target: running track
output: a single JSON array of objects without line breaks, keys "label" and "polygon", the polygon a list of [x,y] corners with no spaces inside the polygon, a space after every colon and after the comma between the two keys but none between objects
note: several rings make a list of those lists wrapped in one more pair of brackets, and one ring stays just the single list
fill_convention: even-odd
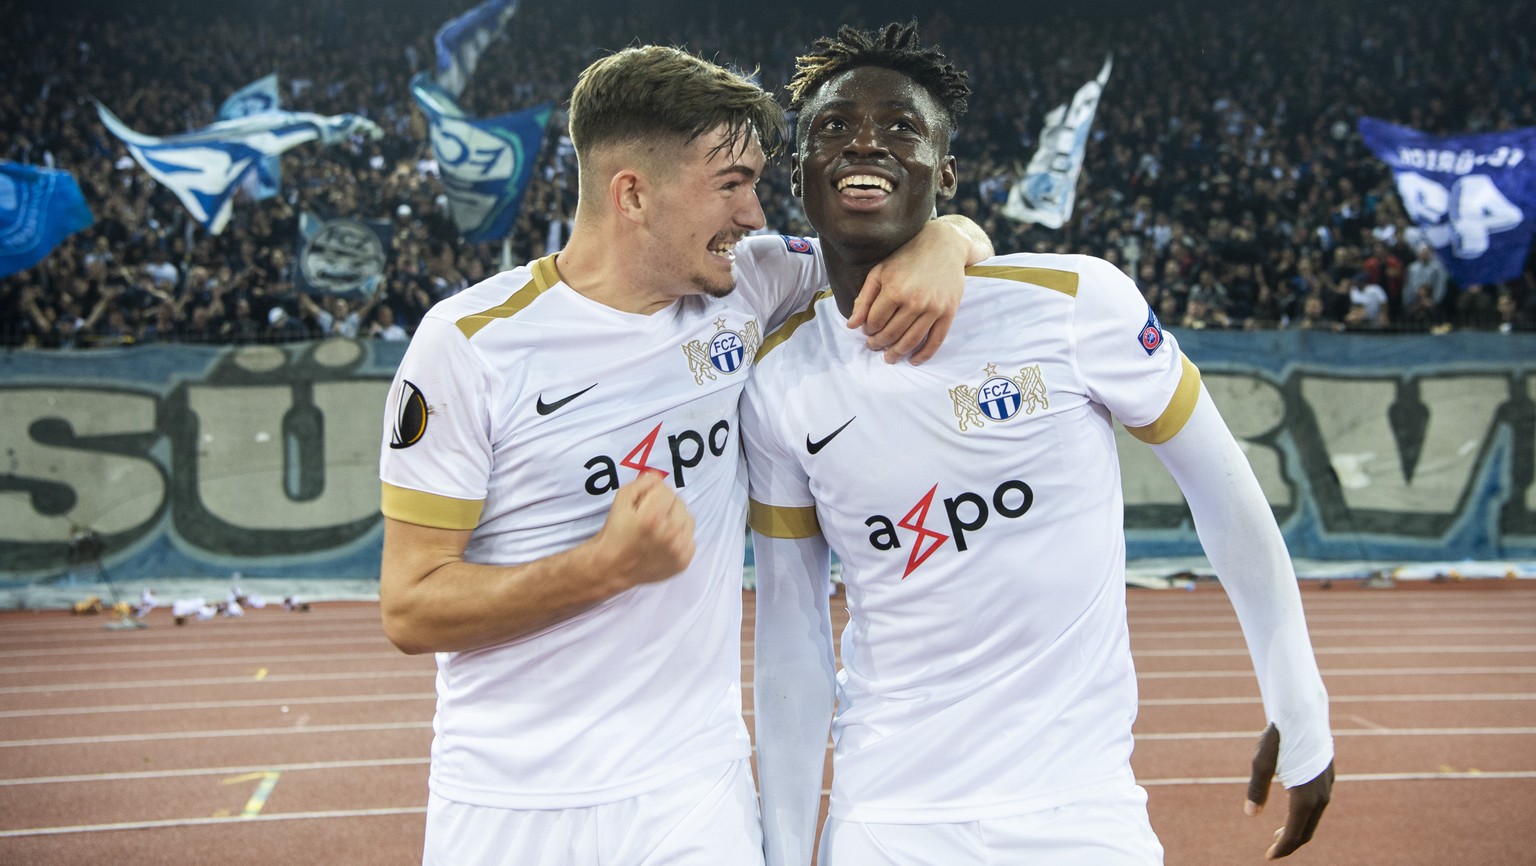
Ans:
[{"label": "running track", "polygon": [[[269,610],[177,628],[163,609],[140,631],[107,631],[104,617],[76,617],[64,612],[0,612],[0,864],[312,864],[378,866],[419,863],[433,696],[432,659],[400,655],[383,639],[375,603],[334,603],[303,614]],[[1536,582],[1487,580],[1375,590],[1348,584],[1304,589],[1313,638],[1330,692],[1338,755],[1335,797],[1314,841],[1287,862],[1295,864],[1429,866],[1536,864]],[[1258,862],[1284,811],[1278,787],[1267,814],[1248,820],[1241,813],[1252,741],[1264,722],[1251,669],[1229,605],[1218,587],[1202,582],[1194,592],[1131,590],[1129,610],[1142,696],[1135,764],[1171,866],[1223,866]],[[744,679],[749,722],[752,595],[747,593]]]}]

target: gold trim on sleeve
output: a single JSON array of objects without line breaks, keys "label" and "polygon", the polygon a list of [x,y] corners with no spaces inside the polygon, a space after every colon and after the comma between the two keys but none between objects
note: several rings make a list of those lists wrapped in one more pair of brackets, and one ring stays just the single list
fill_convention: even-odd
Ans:
[{"label": "gold trim on sleeve", "polygon": [[382,511],[385,516],[408,523],[433,528],[456,530],[472,530],[478,526],[484,502],[479,500],[463,500],[400,487],[384,482],[382,486]]},{"label": "gold trim on sleeve", "polygon": [[809,538],[820,534],[820,529],[814,506],[796,507],[787,507],[766,505],[755,500],[749,500],[748,524],[752,529],[767,537],[789,539]]},{"label": "gold trim on sleeve", "polygon": [[1127,432],[1139,440],[1151,445],[1157,445],[1166,442],[1179,432],[1192,414],[1199,397],[1201,379],[1198,369],[1186,356],[1181,356],[1183,368],[1181,378],[1167,406],[1159,417],[1149,425],[1138,427],[1127,427]]}]

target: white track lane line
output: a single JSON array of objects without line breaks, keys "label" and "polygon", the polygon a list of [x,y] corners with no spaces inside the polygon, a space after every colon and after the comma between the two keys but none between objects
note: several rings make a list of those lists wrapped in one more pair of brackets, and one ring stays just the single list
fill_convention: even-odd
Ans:
[{"label": "white track lane line", "polygon": [[[0,748],[28,748],[182,740],[252,737],[280,735],[305,735],[413,730],[430,730],[433,722],[427,720],[416,722],[376,723],[320,726],[156,732],[152,733],[10,740],[0,740]],[[1410,728],[1352,729],[1334,730],[1333,736],[1488,736],[1511,735],[1520,736],[1536,734],[1536,727],[1489,727],[1485,728]],[[1145,742],[1235,739],[1252,740],[1255,735],[1253,731],[1193,731],[1137,734],[1134,739]]]},{"label": "white track lane line", "polygon": [[[1408,737],[1437,736],[1517,736],[1536,735],[1536,727],[1491,727],[1487,728],[1388,728],[1336,729],[1332,731],[1333,737],[1372,737],[1385,736]],[[1254,731],[1214,731],[1210,732],[1176,732],[1135,734],[1136,742],[1156,742],[1206,740],[1226,740],[1231,739],[1252,740],[1257,737]]]},{"label": "white track lane line", "polygon": [[146,704],[130,704],[0,711],[0,718],[25,718],[59,716],[72,716],[137,712],[154,712],[274,707],[285,705],[319,705],[426,700],[436,700],[436,692],[415,692],[417,693],[341,695],[306,697],[280,697],[245,700],[201,701]]},{"label": "white track lane line", "polygon": [[[184,827],[298,820],[325,820],[366,817],[413,815],[424,814],[426,807],[411,807],[325,811],[297,813],[265,813],[252,817],[197,818],[87,825],[44,827],[0,831],[0,838],[6,838]],[[1536,779],[1536,771],[1509,772],[1393,773],[1361,774],[1339,774],[1335,782],[1350,783],[1419,781],[1484,781]],[[1177,778],[1137,779],[1139,785],[1146,786],[1211,785],[1247,785],[1247,777],[1189,777]],[[822,797],[830,794],[829,789],[822,789]]]},{"label": "white track lane line", "polygon": [[[1441,668],[1425,667],[1403,668],[1353,668],[1321,669],[1322,677],[1327,678],[1366,676],[1456,676],[1479,675],[1525,675],[1536,674],[1536,666],[1489,666],[1485,667],[1449,667]],[[1137,672],[1137,680],[1222,678],[1227,677],[1254,677],[1253,669],[1220,671],[1195,671]]]},{"label": "white track lane line", "polygon": [[[320,706],[340,704],[436,700],[435,692],[267,698],[262,699],[89,706],[0,711],[0,718],[23,718],[152,712],[254,708],[269,708],[281,705],[295,705]],[[1438,694],[1329,695],[1330,704],[1365,703],[1467,702],[1507,702],[1536,701],[1536,693],[1450,693]],[[1260,705],[1260,697],[1255,694],[1250,696],[1236,696],[1193,698],[1141,698],[1140,706],[1187,706]]]},{"label": "white track lane line", "polygon": [[[197,666],[240,665],[258,664],[269,667],[281,663],[302,663],[360,661],[376,661],[387,656],[399,654],[392,649],[366,653],[329,653],[285,656],[279,655],[247,654],[239,657],[148,660],[137,660],[126,662],[124,666],[129,669],[186,668]],[[30,665],[10,667],[0,665],[0,675],[79,672],[103,670],[103,663],[88,664]]]},{"label": "white track lane line", "polygon": [[424,721],[290,727],[275,727],[244,729],[222,729],[199,731],[176,731],[130,734],[12,740],[0,740],[0,748],[29,748],[70,745],[93,745],[97,744],[250,737],[282,735],[301,735],[392,731],[432,729],[432,721]]},{"label": "white track lane line", "polygon": [[0,651],[0,659],[30,658],[40,656],[50,658],[75,656],[140,654],[157,652],[186,654],[199,651],[219,651],[232,649],[291,648],[296,644],[304,646],[383,646],[385,652],[401,655],[395,648],[384,642],[382,635],[360,635],[356,637],[306,637],[301,641],[288,638],[266,641],[251,640],[205,641],[182,643],[75,646]]},{"label": "white track lane line", "polygon": [[[67,683],[33,686],[13,686],[0,688],[0,695],[23,694],[42,694],[115,689],[182,688],[197,686],[236,685],[254,684],[258,681],[248,674],[244,676],[199,678],[172,680],[117,680],[102,682]],[[264,684],[396,678],[405,677],[435,677],[437,668],[422,668],[406,670],[348,672],[305,674],[270,674],[260,681]]]},{"label": "white track lane line", "polygon": [[[1461,645],[1445,646],[1429,644],[1406,646],[1314,647],[1314,655],[1396,655],[1422,653],[1450,654],[1497,653],[1519,654],[1536,652],[1536,645]],[[1188,649],[1143,649],[1133,651],[1133,656],[1140,658],[1209,657],[1248,656],[1247,647]]]},{"label": "white track lane line", "polygon": [[[1338,774],[1335,779],[1336,783],[1391,782],[1437,780],[1479,781],[1536,779],[1536,771],[1473,771],[1469,772],[1421,772]],[[1188,777],[1180,778],[1137,779],[1138,785],[1147,786],[1202,785],[1234,785],[1247,786],[1249,777]]]},{"label": "white track lane line", "polygon": [[391,816],[425,814],[426,807],[414,807],[344,810],[298,813],[264,813],[249,817],[238,816],[232,817],[176,819],[108,824],[62,826],[0,831],[0,838],[152,829],[299,820],[325,820],[345,818]]},{"label": "white track lane line", "polygon": [[289,772],[427,765],[429,757],[378,759],[302,763],[237,767],[209,767],[174,770],[125,772],[0,779],[0,786],[143,780],[226,775],[231,776],[254,772]]}]

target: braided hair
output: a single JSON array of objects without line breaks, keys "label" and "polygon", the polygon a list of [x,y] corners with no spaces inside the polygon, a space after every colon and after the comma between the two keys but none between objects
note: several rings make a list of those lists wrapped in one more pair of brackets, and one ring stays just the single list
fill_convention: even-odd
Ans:
[{"label": "braided hair", "polygon": [[904,74],[930,93],[941,108],[951,129],[955,126],[958,116],[965,112],[971,90],[967,83],[968,74],[954,66],[938,48],[920,46],[917,21],[913,20],[906,24],[890,23],[876,31],[862,31],[847,25],[842,26],[835,37],[820,37],[812,44],[810,52],[797,58],[796,71],[786,88],[790,97],[789,111],[798,112],[823,85],[841,72],[865,66],[883,67]]}]

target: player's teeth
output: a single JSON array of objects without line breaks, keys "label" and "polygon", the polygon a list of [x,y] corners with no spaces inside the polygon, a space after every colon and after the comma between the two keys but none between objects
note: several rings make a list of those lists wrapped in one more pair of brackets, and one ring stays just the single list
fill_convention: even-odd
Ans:
[{"label": "player's teeth", "polygon": [[837,187],[839,191],[851,186],[874,186],[886,192],[891,192],[891,184],[885,179],[870,175],[852,175],[839,181]]}]

